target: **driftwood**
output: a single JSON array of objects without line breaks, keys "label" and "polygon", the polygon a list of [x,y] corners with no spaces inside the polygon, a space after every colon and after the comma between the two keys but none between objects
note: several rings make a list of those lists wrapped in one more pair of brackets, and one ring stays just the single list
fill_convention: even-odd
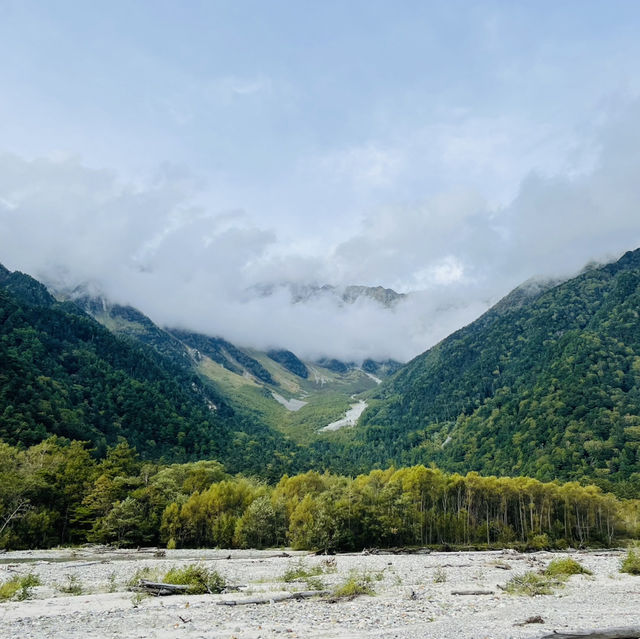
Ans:
[{"label": "driftwood", "polygon": [[540,639],[640,639],[640,626],[634,626],[630,627],[619,627],[572,632],[560,632],[554,631],[554,633],[541,637]]},{"label": "driftwood", "polygon": [[189,585],[170,584],[145,580],[140,580],[137,585],[130,588],[130,590],[141,592],[146,592],[158,596],[163,596],[179,594],[185,594],[190,587]]},{"label": "driftwood", "polygon": [[233,556],[230,554],[218,557],[213,557],[207,558],[207,561],[234,560],[232,559],[251,560],[261,560],[275,558],[289,558],[292,556],[288,553],[283,551],[282,552],[274,553],[266,555],[239,555]]},{"label": "driftwood", "polygon": [[418,548],[412,547],[393,547],[382,549],[376,548],[364,549],[361,554],[366,555],[384,555],[391,554],[395,555],[414,554],[424,555],[432,553],[432,549],[423,547]]},{"label": "driftwood", "polygon": [[496,594],[491,590],[458,590],[453,592],[452,590],[451,595],[491,595]]},{"label": "driftwood", "polygon": [[229,606],[274,603],[289,600],[299,600],[328,594],[329,591],[323,590],[315,590],[311,591],[306,591],[273,595],[265,597],[241,599],[239,600],[226,600],[215,602],[219,605]]}]

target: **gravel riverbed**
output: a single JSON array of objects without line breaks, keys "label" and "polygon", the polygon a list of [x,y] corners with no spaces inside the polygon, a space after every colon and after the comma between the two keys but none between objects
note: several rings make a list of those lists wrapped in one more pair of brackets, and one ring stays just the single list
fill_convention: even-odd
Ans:
[{"label": "gravel riverbed", "polygon": [[[513,551],[432,553],[427,555],[343,554],[331,559],[297,552],[238,550],[169,550],[161,557],[151,552],[82,548],[39,551],[10,552],[0,555],[0,582],[17,575],[37,574],[43,584],[34,588],[30,600],[0,603],[0,638],[45,639],[187,638],[192,639],[324,638],[481,639],[537,638],[554,631],[583,630],[606,627],[640,625],[640,578],[618,572],[623,552],[613,551],[521,554]],[[139,569],[149,567],[160,575],[172,567],[198,563],[217,570],[230,585],[241,586],[239,591],[216,595],[143,597],[127,590],[127,584]],[[301,562],[306,568],[321,567],[324,573],[318,576],[328,590],[343,582],[354,571],[368,574],[376,594],[332,603],[321,598],[235,606],[217,605],[218,601],[270,596],[310,588],[305,582],[284,583],[283,572]],[[555,594],[531,597],[510,595],[499,589],[515,574],[542,569],[555,557],[573,557],[594,575],[574,575]],[[458,590],[492,591],[483,595],[453,595]],[[60,591],[71,584],[82,589],[79,595]],[[524,623],[534,617],[540,617],[544,623]]]}]

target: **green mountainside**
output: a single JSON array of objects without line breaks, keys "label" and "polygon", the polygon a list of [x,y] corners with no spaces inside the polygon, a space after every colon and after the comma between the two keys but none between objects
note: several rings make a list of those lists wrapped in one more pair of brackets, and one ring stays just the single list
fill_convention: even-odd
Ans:
[{"label": "green mountainside", "polygon": [[640,486],[640,250],[625,254],[618,262],[588,271],[560,285],[521,286],[469,326],[459,330],[422,355],[418,356],[378,389],[377,397],[361,418],[355,442],[379,463],[391,459],[398,463],[434,462],[445,470],[507,475],[529,475],[543,480],[599,478],[602,484],[633,478]]},{"label": "green mountainside", "polygon": [[44,286],[29,276],[1,268],[0,273],[0,439],[12,445],[32,445],[52,435],[91,442],[99,455],[123,438],[145,458],[178,461],[207,458],[219,459],[233,472],[243,470],[276,477],[295,466],[300,450],[279,432],[234,410],[221,393],[190,369],[142,343],[117,337],[70,302],[59,303],[49,294]]},{"label": "green mountainside", "polygon": [[66,299],[70,299],[113,333],[152,347],[175,363],[195,373],[215,387],[237,414],[278,431],[304,445],[320,440],[332,445],[350,435],[319,432],[322,428],[342,418],[356,400],[354,396],[370,391],[385,377],[396,371],[402,365],[392,360],[381,362],[366,359],[361,368],[335,359],[324,359],[313,362],[304,362],[289,350],[271,350],[264,352],[249,348],[241,348],[224,339],[181,329],[163,329],[154,324],[151,319],[132,307],[113,304],[101,297],[91,297],[79,289],[69,294],[60,294]]}]

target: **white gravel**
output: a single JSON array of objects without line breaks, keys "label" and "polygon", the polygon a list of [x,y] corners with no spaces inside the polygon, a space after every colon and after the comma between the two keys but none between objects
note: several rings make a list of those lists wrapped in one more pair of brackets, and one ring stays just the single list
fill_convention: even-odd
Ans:
[{"label": "white gravel", "polygon": [[[13,552],[0,555],[0,582],[16,574],[36,573],[42,581],[30,600],[0,603],[0,638],[95,639],[138,638],[248,639],[289,637],[312,638],[425,638],[478,639],[535,638],[554,631],[640,625],[640,578],[618,573],[622,552],[586,552],[518,554],[514,552],[456,553],[434,553],[427,555],[337,555],[337,571],[319,576],[329,588],[344,581],[352,570],[369,572],[377,595],[332,603],[320,599],[240,606],[217,606],[216,601],[308,588],[303,582],[288,585],[280,580],[285,570],[301,560],[308,567],[323,564],[324,558],[289,551],[290,557],[276,557],[277,551],[176,550],[161,558],[142,552],[85,548],[72,550]],[[229,583],[242,586],[241,592],[218,595],[157,597],[140,598],[126,589],[126,583],[137,570],[148,565],[161,571],[195,562],[217,569]],[[593,572],[593,576],[575,575],[554,595],[515,598],[497,588],[517,573],[540,569],[556,556],[572,556]],[[67,583],[70,575],[74,575],[84,590],[76,596],[61,593],[57,585]],[[493,595],[455,596],[450,592],[463,589],[492,590]],[[545,623],[517,625],[534,616],[541,616]],[[500,569],[495,562],[507,562],[512,570]],[[435,584],[434,576],[445,574],[446,580]]]}]

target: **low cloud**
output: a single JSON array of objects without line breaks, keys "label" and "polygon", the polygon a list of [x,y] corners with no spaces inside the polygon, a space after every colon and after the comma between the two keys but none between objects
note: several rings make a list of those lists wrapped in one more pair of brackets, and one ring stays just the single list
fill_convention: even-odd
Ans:
[{"label": "low cloud", "polygon": [[[0,261],[10,268],[26,271],[59,287],[90,283],[114,301],[136,306],[159,323],[216,334],[245,346],[290,348],[303,357],[331,356],[360,362],[364,357],[409,359],[476,317],[520,282],[535,276],[571,276],[592,259],[607,260],[640,245],[640,191],[637,187],[637,168],[640,164],[640,104],[633,103],[606,118],[588,144],[595,151],[592,166],[545,174],[538,170],[527,175],[510,204],[497,208],[479,187],[456,189],[422,200],[378,206],[364,217],[355,232],[333,244],[307,243],[269,222],[259,222],[242,210],[210,211],[196,206],[197,186],[178,171],[164,170],[150,184],[128,184],[109,172],[90,169],[75,160],[27,160],[14,155],[0,156]],[[388,310],[366,297],[348,305],[331,296],[318,296],[294,305],[286,287],[276,285],[290,282],[338,285],[359,284],[388,286],[412,294]],[[365,152],[345,153],[337,171],[388,187],[387,177],[403,167],[398,155],[370,148]],[[257,295],[256,287],[276,284],[271,295]]]}]

